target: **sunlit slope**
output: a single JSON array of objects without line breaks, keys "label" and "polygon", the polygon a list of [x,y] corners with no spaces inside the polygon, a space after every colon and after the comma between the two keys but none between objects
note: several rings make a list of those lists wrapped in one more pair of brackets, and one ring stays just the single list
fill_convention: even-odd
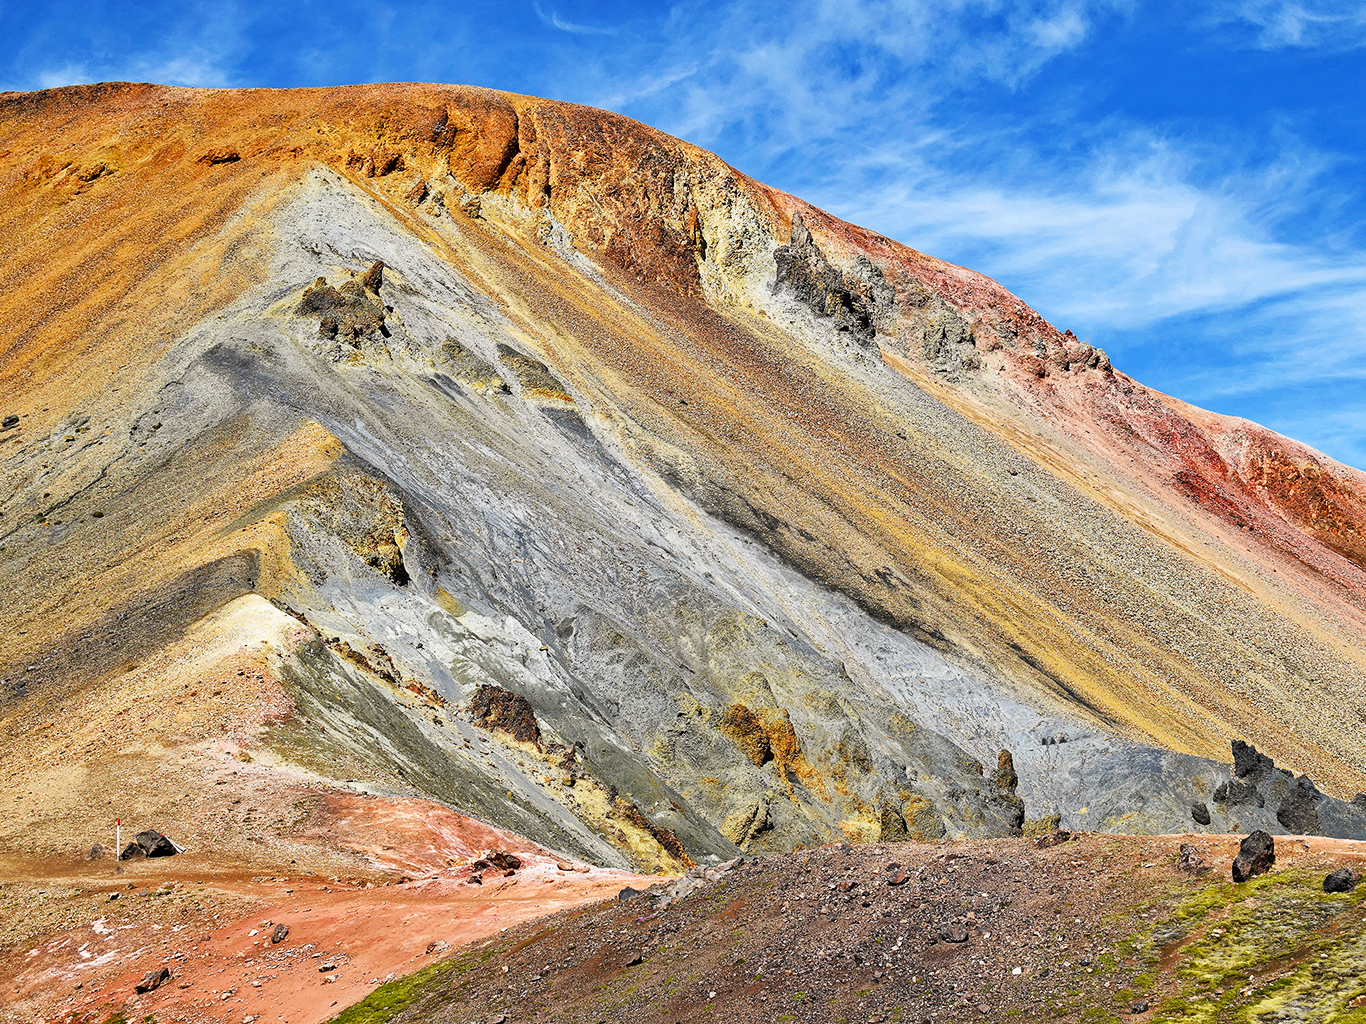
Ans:
[{"label": "sunlit slope", "polygon": [[[547,732],[592,765],[592,774],[698,855],[752,842],[788,845],[838,833],[877,837],[894,815],[914,830],[996,828],[1012,816],[990,786],[971,797],[972,761],[1014,751],[1032,813],[1050,811],[1051,736],[1128,739],[1222,760],[1241,736],[1343,797],[1365,787],[1361,474],[1255,426],[1192,410],[1115,372],[1103,354],[1056,330],[993,282],[845,224],[742,176],[708,153],[605,112],[467,88],[405,85],[324,90],[207,92],[144,86],[95,87],[0,97],[0,302],[8,326],[0,361],[3,466],[4,699],[22,710],[126,670],[212,610],[254,591],[301,617],[325,647],[376,686],[425,687],[455,708],[487,681],[527,697]],[[390,782],[443,796],[514,785],[502,774],[414,783],[410,777],[465,748],[417,704],[430,737],[372,758]],[[335,666],[307,673],[296,663],[298,705],[341,699]],[[637,863],[667,863],[668,844],[641,825],[615,844]],[[607,813],[586,797],[560,825],[610,831]],[[563,768],[550,760],[524,786],[531,810]],[[318,276],[342,305],[304,301]]]}]

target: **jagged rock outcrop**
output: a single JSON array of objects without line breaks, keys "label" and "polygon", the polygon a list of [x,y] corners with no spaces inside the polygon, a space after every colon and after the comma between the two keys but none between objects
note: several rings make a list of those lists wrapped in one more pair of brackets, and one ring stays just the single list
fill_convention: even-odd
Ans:
[{"label": "jagged rock outcrop", "polygon": [[848,333],[859,345],[871,346],[877,332],[876,323],[877,310],[890,308],[895,293],[878,268],[865,257],[856,263],[856,273],[847,274],[835,268],[816,244],[799,213],[794,213],[791,222],[789,243],[774,250],[776,275],[772,291],[792,295],[820,318],[830,318],[836,331]]}]

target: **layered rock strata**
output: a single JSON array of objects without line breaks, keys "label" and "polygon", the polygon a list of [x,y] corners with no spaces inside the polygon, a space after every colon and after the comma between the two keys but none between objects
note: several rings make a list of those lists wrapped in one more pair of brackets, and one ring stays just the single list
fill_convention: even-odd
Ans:
[{"label": "layered rock strata", "polygon": [[[1190,830],[1195,801],[1212,809],[1210,829],[1228,827],[1219,763],[1232,738],[1248,738],[1302,775],[1276,797],[1269,829],[1362,832],[1362,815],[1339,799],[1363,788],[1363,475],[1258,427],[1195,410],[1126,378],[1100,351],[1050,325],[994,282],[847,224],[745,177],[709,154],[620,117],[563,104],[458,87],[393,86],[269,93],[111,85],[0,97],[0,303],[14,329],[0,354],[3,567],[5,769],[30,784],[69,786],[72,807],[91,795],[100,772],[59,780],[39,758],[44,725],[79,704],[114,727],[129,680],[179,693],[206,682],[158,656],[193,633],[236,623],[282,694],[239,738],[258,760],[380,793],[429,795],[578,857],[653,869],[831,840],[1002,834],[1055,811],[1069,828]],[[126,770],[156,787],[152,744],[208,743],[200,722],[126,747]],[[196,824],[162,819],[180,837]]]}]

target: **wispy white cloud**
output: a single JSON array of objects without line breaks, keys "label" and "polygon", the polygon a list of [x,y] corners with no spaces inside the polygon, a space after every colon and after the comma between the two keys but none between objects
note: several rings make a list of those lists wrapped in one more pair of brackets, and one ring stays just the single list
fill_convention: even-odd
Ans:
[{"label": "wispy white cloud", "polygon": [[540,21],[545,25],[563,32],[581,35],[615,35],[618,31],[617,27],[603,26],[595,26],[572,22],[560,17],[553,9],[547,12],[538,4],[533,4],[533,9]]},{"label": "wispy white cloud", "polygon": [[1256,44],[1267,49],[1287,47],[1319,48],[1340,51],[1366,46],[1366,7],[1358,0],[1235,0],[1217,4],[1212,13],[1214,22],[1248,25],[1254,32]]},{"label": "wispy white cloud", "polygon": [[84,65],[71,63],[42,69],[36,72],[33,77],[38,88],[46,89],[84,83],[91,81],[91,76]]},{"label": "wispy white cloud", "polygon": [[51,62],[41,38],[19,55],[18,68],[11,66],[9,87],[23,89],[48,88],[99,81],[144,81],[194,87],[224,87],[237,84],[235,69],[247,48],[244,13],[236,3],[197,1],[182,6],[183,19],[167,19],[159,31],[144,36],[137,47],[114,41],[114,26],[100,26],[102,32],[94,37],[80,58]]},{"label": "wispy white cloud", "polygon": [[1198,153],[1153,133],[1132,131],[1096,143],[1088,161],[1067,173],[1043,164],[1028,181],[1015,175],[1009,186],[980,177],[965,180],[951,169],[923,161],[892,179],[854,199],[853,183],[869,176],[857,165],[819,186],[818,201],[856,222],[867,223],[926,252],[987,271],[1059,324],[1106,348],[1123,368],[1141,367],[1140,378],[1198,404],[1239,412],[1360,464],[1366,461],[1366,445],[1295,404],[1274,396],[1335,390],[1339,420],[1357,422],[1342,406],[1348,381],[1366,383],[1366,252],[1349,247],[1327,252],[1310,240],[1286,241],[1282,222],[1311,203],[1333,161],[1288,138],[1283,159],[1208,180],[1197,171],[1211,164],[1241,166],[1240,154]]},{"label": "wispy white cloud", "polygon": [[[1059,175],[1055,167],[1040,167],[1036,179],[1011,186],[981,178],[965,181],[950,168],[926,166],[850,201],[859,168],[822,186],[829,202],[861,222],[872,223],[929,253],[967,252],[989,262],[991,271],[1023,291],[1044,292],[1073,316],[1126,329],[1151,325],[1173,316],[1227,309],[1312,290],[1366,286],[1366,253],[1331,258],[1308,246],[1277,240],[1276,220],[1295,192],[1314,188],[1313,167],[1302,167],[1293,176],[1274,163],[1254,175],[1238,173],[1209,183],[1195,181],[1195,157],[1162,138],[1134,132],[1097,148],[1083,168]],[[1303,152],[1292,157],[1305,164]]]}]

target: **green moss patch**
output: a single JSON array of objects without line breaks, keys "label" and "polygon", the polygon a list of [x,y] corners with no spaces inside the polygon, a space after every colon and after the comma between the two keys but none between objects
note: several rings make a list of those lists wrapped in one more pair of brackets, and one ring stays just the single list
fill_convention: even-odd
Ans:
[{"label": "green moss patch", "polygon": [[1346,895],[1324,893],[1320,872],[1289,871],[1263,876],[1245,884],[1219,883],[1177,897],[1166,916],[1119,947],[1120,957],[1148,972],[1156,1011],[1152,1020],[1166,1024],[1313,1022],[1366,1022],[1366,1005],[1354,1006],[1366,997],[1366,889]]}]

